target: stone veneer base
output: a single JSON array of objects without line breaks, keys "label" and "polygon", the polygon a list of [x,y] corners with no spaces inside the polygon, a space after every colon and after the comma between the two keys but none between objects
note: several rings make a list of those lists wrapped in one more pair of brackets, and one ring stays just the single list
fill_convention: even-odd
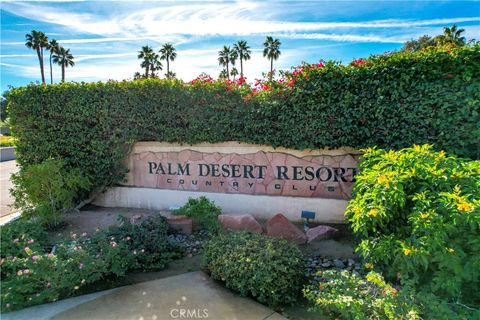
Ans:
[{"label": "stone veneer base", "polygon": [[104,207],[122,207],[167,210],[172,207],[177,207],[181,206],[191,197],[198,198],[196,197],[205,196],[221,207],[224,214],[250,214],[258,219],[268,219],[279,213],[283,213],[290,221],[301,221],[301,210],[315,211],[316,215],[315,221],[321,223],[343,223],[345,209],[348,201],[339,199],[315,198],[272,196],[259,195],[214,193],[170,190],[164,189],[129,187],[112,187],[100,195],[94,200],[93,204]]}]

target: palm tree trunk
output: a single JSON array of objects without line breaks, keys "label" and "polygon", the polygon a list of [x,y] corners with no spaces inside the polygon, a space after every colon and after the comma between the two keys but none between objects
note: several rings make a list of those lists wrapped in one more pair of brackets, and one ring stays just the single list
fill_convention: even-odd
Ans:
[{"label": "palm tree trunk", "polygon": [[149,65],[147,65],[146,68],[145,74],[145,78],[148,78],[149,74]]},{"label": "palm tree trunk", "polygon": [[273,58],[271,58],[271,64],[270,77],[270,81],[272,79],[273,75]]},{"label": "palm tree trunk", "polygon": [[166,60],[167,64],[167,77],[169,77],[169,61],[168,56]]},{"label": "palm tree trunk", "polygon": [[37,53],[39,60],[40,68],[41,70],[42,84],[46,85],[44,72],[43,59],[43,51],[41,54],[40,48],[37,48]]},{"label": "palm tree trunk", "polygon": [[241,57],[240,56],[240,60],[241,74],[242,79],[243,77],[243,62]]},{"label": "palm tree trunk", "polygon": [[226,64],[227,74],[227,78],[229,81],[229,74],[230,76],[229,71],[229,63]]},{"label": "palm tree trunk", "polygon": [[53,78],[52,63],[52,50],[50,53],[50,72],[51,80],[51,84],[53,84]]},{"label": "palm tree trunk", "polygon": [[62,82],[65,82],[65,64],[62,64]]}]

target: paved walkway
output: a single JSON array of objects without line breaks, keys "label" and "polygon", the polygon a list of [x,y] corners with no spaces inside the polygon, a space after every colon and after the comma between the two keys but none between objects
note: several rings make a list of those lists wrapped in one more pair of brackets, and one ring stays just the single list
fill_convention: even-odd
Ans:
[{"label": "paved walkway", "polygon": [[18,171],[18,167],[16,165],[16,160],[0,162],[0,217],[8,215],[16,211],[16,210],[9,207],[10,204],[14,202],[10,195],[9,190],[13,185],[10,180],[11,173],[15,173]]},{"label": "paved walkway", "polygon": [[115,320],[131,319],[140,320],[194,319],[229,320],[280,320],[285,318],[266,307],[250,299],[239,297],[218,283],[212,280],[204,272],[192,272],[176,276],[137,284],[64,300],[57,302],[38,306],[2,315],[2,320],[50,319],[61,320],[68,319],[83,320]]}]

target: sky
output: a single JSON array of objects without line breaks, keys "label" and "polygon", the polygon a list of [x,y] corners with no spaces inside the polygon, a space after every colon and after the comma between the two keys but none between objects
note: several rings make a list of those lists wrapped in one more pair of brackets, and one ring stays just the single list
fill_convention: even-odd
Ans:
[{"label": "sky", "polygon": [[[25,35],[32,30],[44,31],[50,39],[56,39],[75,56],[75,66],[66,70],[66,80],[82,82],[131,79],[136,71],[142,72],[137,55],[142,46],[149,45],[158,51],[165,42],[172,43],[177,50],[177,58],[171,64],[171,71],[175,72],[178,77],[188,82],[203,72],[217,78],[222,68],[217,62],[218,52],[225,45],[231,46],[239,40],[246,40],[252,51],[252,59],[244,63],[244,71],[249,83],[262,76],[262,72],[269,72],[269,61],[262,56],[263,42],[268,34],[281,40],[281,54],[273,68],[285,70],[304,62],[315,63],[321,60],[334,60],[348,63],[353,59],[399,49],[405,41],[427,34],[432,36],[442,33],[442,27],[456,24],[466,30],[465,37],[480,39],[480,1],[222,1],[37,1],[16,1],[2,0],[0,4],[1,18],[1,45],[0,60],[2,92],[13,86],[17,87],[41,80],[39,64],[35,51],[25,47]],[[53,76],[56,83],[61,79],[60,66],[54,66]],[[49,79],[49,52],[45,56],[45,75]]]}]

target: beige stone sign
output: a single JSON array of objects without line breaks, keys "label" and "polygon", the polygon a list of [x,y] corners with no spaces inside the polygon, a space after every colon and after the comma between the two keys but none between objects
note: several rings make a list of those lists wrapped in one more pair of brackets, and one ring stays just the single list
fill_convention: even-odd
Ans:
[{"label": "beige stone sign", "polygon": [[265,146],[245,145],[234,142],[229,144],[212,145],[178,146],[171,148],[164,147],[148,148],[148,143],[138,144],[129,157],[130,173],[126,185],[138,187],[205,192],[298,197],[349,199],[358,168],[358,154],[349,150],[311,150],[304,152],[295,150],[281,149],[276,150]]}]

